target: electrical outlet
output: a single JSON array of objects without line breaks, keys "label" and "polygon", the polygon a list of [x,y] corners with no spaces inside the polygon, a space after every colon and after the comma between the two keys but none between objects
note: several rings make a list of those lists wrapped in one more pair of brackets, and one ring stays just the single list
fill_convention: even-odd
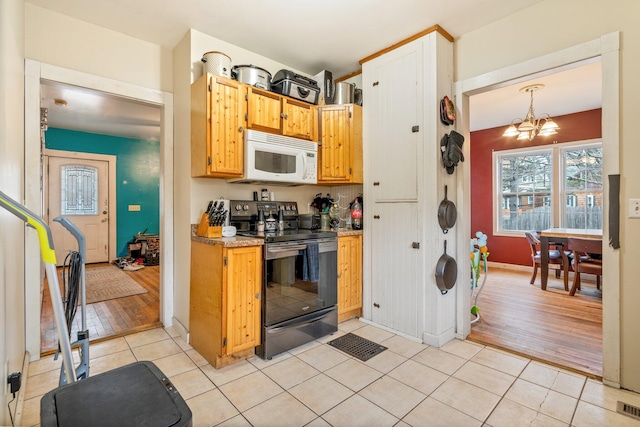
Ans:
[{"label": "electrical outlet", "polygon": [[628,217],[631,218],[640,218],[640,199],[629,199],[628,208]]},{"label": "electrical outlet", "polygon": [[141,210],[141,209],[140,205],[128,205],[128,211],[135,211],[137,212]]}]

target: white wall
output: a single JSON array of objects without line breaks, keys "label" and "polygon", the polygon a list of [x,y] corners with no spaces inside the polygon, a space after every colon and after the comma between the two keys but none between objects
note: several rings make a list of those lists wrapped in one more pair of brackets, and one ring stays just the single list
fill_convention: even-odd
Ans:
[{"label": "white wall", "polygon": [[172,61],[171,52],[157,45],[138,39],[26,3],[25,7],[26,19],[25,46],[26,57],[42,62],[138,85],[143,87],[171,92],[173,79],[171,65]]},{"label": "white wall", "polygon": [[620,258],[621,374],[621,386],[640,392],[640,341],[637,337],[637,326],[640,322],[640,314],[635,303],[640,300],[640,289],[637,285],[637,270],[634,265],[640,257],[640,247],[637,243],[640,233],[640,221],[629,220],[625,215],[628,198],[640,198],[640,190],[635,183],[640,182],[640,170],[637,166],[640,150],[635,137],[635,123],[640,111],[640,107],[633,94],[640,93],[640,82],[637,78],[637,71],[640,67],[640,29],[637,24],[637,19],[640,14],[640,2],[620,0],[604,2],[597,0],[546,0],[511,16],[460,37],[455,44],[456,81],[461,81],[547,54],[594,40],[605,34],[621,30],[620,79],[621,96],[620,106],[621,240]]},{"label": "white wall", "polygon": [[[0,190],[17,201],[22,201],[24,194],[24,160],[24,132],[23,128],[24,116],[24,42],[23,38],[24,20],[24,9],[22,0],[2,0],[0,4],[0,112]],[[4,374],[22,370],[22,363],[25,350],[24,295],[24,270],[25,266],[24,245],[25,225],[23,221],[14,216],[4,209],[0,208],[0,359]],[[7,392],[6,375],[1,380],[3,385],[2,402],[0,406],[0,425],[10,425],[7,406],[12,396]],[[11,405],[12,414],[16,412],[17,399]]]}]

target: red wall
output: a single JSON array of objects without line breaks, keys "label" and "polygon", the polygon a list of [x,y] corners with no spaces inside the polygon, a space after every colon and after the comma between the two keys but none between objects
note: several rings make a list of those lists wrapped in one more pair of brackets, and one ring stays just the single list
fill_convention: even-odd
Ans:
[{"label": "red wall", "polygon": [[545,145],[552,144],[554,140],[560,143],[593,139],[602,137],[601,114],[601,109],[587,111],[553,118],[560,128],[558,134],[551,137],[537,137],[532,141],[516,141],[515,137],[508,138],[501,136],[508,125],[501,127],[472,132],[470,136],[471,204],[471,230],[473,236],[478,231],[484,232],[488,237],[489,261],[512,264],[527,265],[531,264],[530,250],[524,237],[493,236],[493,225],[492,152],[510,149]]}]

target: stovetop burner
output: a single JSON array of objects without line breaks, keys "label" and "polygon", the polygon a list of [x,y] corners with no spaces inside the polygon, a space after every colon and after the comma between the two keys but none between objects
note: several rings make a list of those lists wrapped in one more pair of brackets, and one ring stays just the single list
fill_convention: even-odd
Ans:
[{"label": "stovetop burner", "polygon": [[[328,230],[311,230],[298,228],[299,218],[297,202],[283,202],[271,201],[267,202],[253,201],[230,200],[230,223],[237,228],[237,235],[248,237],[260,238],[264,238],[266,243],[307,239],[317,239],[337,237],[337,232]],[[271,215],[276,219],[279,210],[282,210],[284,214],[284,230],[281,231],[257,232],[256,227],[259,211],[263,211],[266,219]]]}]

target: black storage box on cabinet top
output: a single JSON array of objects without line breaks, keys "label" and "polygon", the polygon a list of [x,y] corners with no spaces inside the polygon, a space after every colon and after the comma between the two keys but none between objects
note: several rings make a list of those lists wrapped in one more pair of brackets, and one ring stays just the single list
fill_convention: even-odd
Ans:
[{"label": "black storage box on cabinet top", "polygon": [[315,80],[300,75],[288,70],[281,70],[277,72],[272,80],[271,89],[274,92],[313,104],[317,104],[319,96],[320,90]]},{"label": "black storage box on cabinet top", "polygon": [[110,371],[59,387],[45,394],[41,400],[40,423],[42,427],[73,427],[80,426],[103,427],[120,426],[153,427],[192,427],[192,414],[186,403],[172,384],[156,365],[147,361],[133,363]]}]

